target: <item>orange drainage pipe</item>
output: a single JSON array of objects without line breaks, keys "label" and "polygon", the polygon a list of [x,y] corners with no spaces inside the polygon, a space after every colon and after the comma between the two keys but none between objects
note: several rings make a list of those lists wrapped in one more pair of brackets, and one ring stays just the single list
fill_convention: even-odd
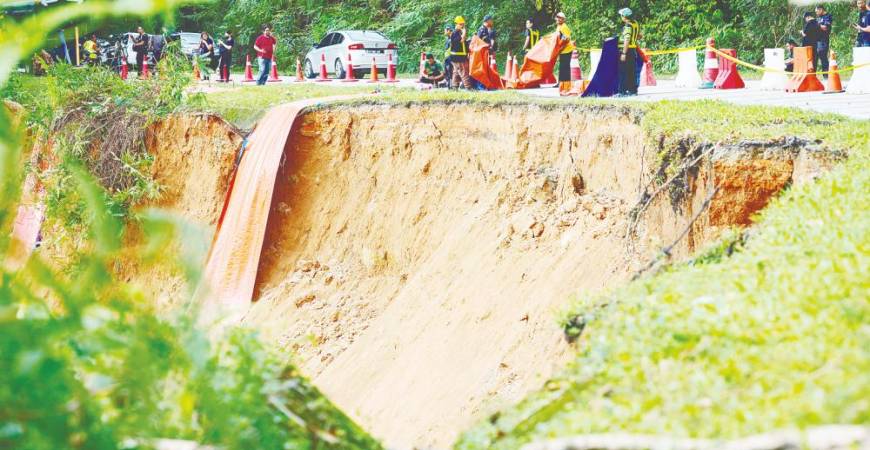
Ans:
[{"label": "orange drainage pipe", "polygon": [[245,147],[227,194],[224,211],[218,225],[201,280],[194,297],[202,307],[200,319],[210,324],[218,322],[229,323],[238,322],[251,304],[279,166],[286,147],[299,119],[309,107],[321,104],[360,97],[360,95],[305,100],[277,106],[268,111],[247,139]]}]

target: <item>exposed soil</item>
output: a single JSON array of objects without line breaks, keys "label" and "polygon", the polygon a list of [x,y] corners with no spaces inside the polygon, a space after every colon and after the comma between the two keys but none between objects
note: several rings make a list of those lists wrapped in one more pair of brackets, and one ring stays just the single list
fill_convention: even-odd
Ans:
[{"label": "exposed soil", "polygon": [[[719,146],[686,177],[686,191],[678,208],[663,194],[644,212],[637,234],[627,235],[629,214],[656,173],[656,149],[649,147],[637,118],[620,109],[543,109],[533,106],[494,108],[435,105],[426,108],[377,106],[326,110],[307,114],[290,139],[276,185],[256,287],[256,302],[244,321],[294,354],[306,373],[334,401],[391,447],[447,447],[459,432],[503,403],[517,401],[545,380],[571,356],[555,317],[571,295],[589,295],[622,284],[647,262],[662,243],[670,243],[687,227],[716,185],[720,190],[675,251],[685,256],[717,236],[723,227],[749,225],[752,215],[798,176],[809,176],[823,165],[812,157],[785,146]],[[795,173],[799,159],[804,174]]]}]

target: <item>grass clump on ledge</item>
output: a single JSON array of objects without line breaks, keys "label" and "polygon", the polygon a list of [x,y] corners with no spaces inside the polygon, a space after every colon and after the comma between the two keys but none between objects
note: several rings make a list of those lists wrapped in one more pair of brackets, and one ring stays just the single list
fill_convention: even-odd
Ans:
[{"label": "grass clump on ledge", "polygon": [[[512,449],[529,442],[583,434],[620,432],[720,439],[733,438],[777,429],[828,424],[870,424],[870,228],[870,151],[867,139],[840,127],[841,119],[807,113],[804,119],[820,121],[817,128],[775,119],[777,111],[751,110],[746,123],[735,121],[722,129],[720,137],[751,127],[755,136],[767,134],[765,122],[782,131],[821,132],[840,143],[854,142],[849,160],[816,182],[797,187],[782,196],[764,211],[746,243],[734,255],[710,258],[708,263],[674,266],[667,271],[633,283],[603,298],[584,298],[569,307],[570,323],[578,335],[576,359],[560,376],[516,406],[510,407],[465,433],[455,447],[459,449],[497,448]],[[714,107],[702,104],[676,108],[663,125],[676,124],[682,116],[693,117],[696,127],[713,121],[691,114],[692,109]],[[753,121],[764,117],[774,119],[769,122]]]}]

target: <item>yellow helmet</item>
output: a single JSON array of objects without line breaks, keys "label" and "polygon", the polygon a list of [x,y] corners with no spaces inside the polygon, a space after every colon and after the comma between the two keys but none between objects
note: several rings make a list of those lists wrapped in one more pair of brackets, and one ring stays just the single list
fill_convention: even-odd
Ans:
[{"label": "yellow helmet", "polygon": [[454,21],[457,24],[465,24],[465,21],[463,17],[461,16],[457,16]]}]

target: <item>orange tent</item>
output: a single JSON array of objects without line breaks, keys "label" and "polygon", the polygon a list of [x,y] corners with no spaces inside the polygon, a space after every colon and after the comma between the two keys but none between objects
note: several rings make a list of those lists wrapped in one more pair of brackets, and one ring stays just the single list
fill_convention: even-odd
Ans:
[{"label": "orange tent", "polygon": [[469,61],[471,77],[480,82],[487,90],[503,89],[504,85],[498,72],[492,69],[490,54],[490,45],[485,42],[477,36],[473,36],[469,47],[470,55]]},{"label": "orange tent", "polygon": [[560,40],[557,33],[553,33],[542,37],[539,41],[528,53],[519,74],[519,79],[516,86],[517,89],[526,89],[539,87],[545,79],[553,79],[553,70],[561,50],[568,43]]}]

